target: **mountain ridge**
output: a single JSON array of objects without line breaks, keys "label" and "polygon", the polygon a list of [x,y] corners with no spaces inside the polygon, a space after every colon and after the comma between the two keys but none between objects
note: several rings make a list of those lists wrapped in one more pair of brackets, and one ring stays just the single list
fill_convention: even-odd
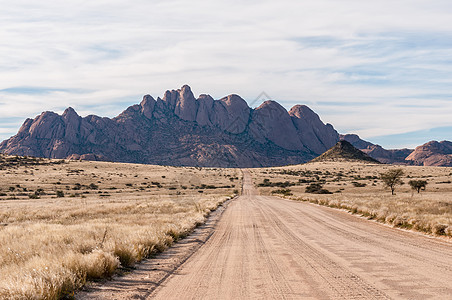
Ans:
[{"label": "mountain ridge", "polygon": [[165,91],[163,98],[154,99],[151,95],[145,95],[140,103],[130,106],[113,119],[94,115],[80,117],[73,108],[69,107],[60,115],[53,112],[44,112],[32,119],[26,119],[16,135],[0,143],[0,151],[10,154],[35,156],[51,158],[85,158],[124,162],[175,165],[226,167],[252,167],[304,163],[319,155],[331,147],[339,140],[339,136],[332,125],[323,123],[318,116],[306,106],[295,106],[289,112],[276,101],[266,101],[254,109],[250,108],[244,99],[234,93],[215,101],[210,95],[202,94],[196,99],[189,86],[185,85],[179,89]]},{"label": "mountain ridge", "polygon": [[306,105],[295,105],[288,111],[276,101],[268,100],[256,108],[249,107],[246,101],[238,95],[231,94],[215,101],[209,94],[200,94],[197,99],[187,84],[178,89],[167,90],[162,97],[154,98],[150,95],[144,95],[141,102],[130,106],[114,118],[110,118],[93,115],[82,117],[70,106],[61,115],[47,110],[33,119],[27,117],[16,135],[0,143],[0,152],[16,155],[22,155],[51,158],[62,158],[96,160],[181,166],[246,167],[279,166],[283,165],[305,163],[327,151],[340,140],[346,140],[358,149],[382,163],[434,166],[452,166],[452,143],[447,141],[438,142],[432,141],[412,149],[388,149],[364,140],[354,134],[339,135],[332,125],[323,123],[318,115]]}]

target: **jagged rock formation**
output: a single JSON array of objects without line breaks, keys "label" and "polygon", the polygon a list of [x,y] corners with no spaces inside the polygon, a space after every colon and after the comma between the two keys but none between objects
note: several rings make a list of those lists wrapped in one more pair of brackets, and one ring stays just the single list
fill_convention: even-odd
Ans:
[{"label": "jagged rock formation", "polygon": [[300,141],[310,141],[310,145],[306,146],[317,153],[323,153],[325,150],[330,148],[338,142],[338,137],[332,125],[328,124],[324,125],[317,114],[313,112],[310,108],[304,105],[296,105],[290,109],[289,113],[297,130]]},{"label": "jagged rock formation", "polygon": [[312,162],[335,161],[359,161],[369,163],[381,163],[373,158],[356,148],[350,143],[344,140],[341,140],[337,144],[327,151],[318,157],[312,160]]},{"label": "jagged rock formation", "polygon": [[379,145],[376,145],[367,141],[362,140],[358,135],[354,134],[348,134],[344,135],[340,135],[340,140],[348,141],[350,143],[355,147],[368,155],[373,158],[383,163],[392,164],[412,164],[411,162],[404,160],[414,151],[411,149],[391,149],[389,150],[385,149]]},{"label": "jagged rock formation", "polygon": [[200,95],[196,100],[189,86],[185,85],[181,89],[166,91],[162,99],[145,95],[141,103],[130,107],[113,119],[91,115],[82,118],[71,108],[66,109],[61,116],[52,112],[45,112],[33,119],[27,119],[16,135],[0,143],[0,151],[16,155],[23,155],[52,158],[66,158],[170,165],[236,167],[276,166],[306,162],[319,155],[334,145],[339,139],[339,135],[329,123],[325,125],[315,113],[306,106],[295,106],[288,112],[275,101],[267,101],[255,109],[251,109],[239,95],[230,95],[219,100],[215,100],[208,95]]},{"label": "jagged rock formation", "polygon": [[441,166],[452,167],[452,142],[446,141],[436,142],[438,141],[431,141],[423,145],[416,147],[414,151],[405,159],[411,162],[416,165],[431,166]]}]

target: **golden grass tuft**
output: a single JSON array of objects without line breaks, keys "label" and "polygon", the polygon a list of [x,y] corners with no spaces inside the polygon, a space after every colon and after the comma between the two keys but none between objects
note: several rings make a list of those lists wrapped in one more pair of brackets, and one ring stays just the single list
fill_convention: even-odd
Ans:
[{"label": "golden grass tuft", "polygon": [[[178,168],[125,164],[82,162],[72,162],[64,164],[43,166],[33,169],[33,176],[27,167],[20,167],[16,169],[0,170],[0,190],[8,195],[0,198],[0,231],[0,299],[57,299],[70,295],[88,281],[112,277],[118,268],[127,268],[166,249],[176,241],[186,236],[197,226],[203,223],[210,212],[231,196],[241,183],[239,179],[232,185],[229,177],[239,177],[239,170],[196,168]],[[40,199],[31,199],[16,191],[25,189],[29,192],[43,189]],[[65,189],[65,194],[81,193],[73,197],[57,197],[55,191]],[[214,189],[206,189],[200,194],[199,182],[218,187]],[[99,189],[92,189],[88,186],[94,182]],[[12,192],[11,186],[17,187]]]}]

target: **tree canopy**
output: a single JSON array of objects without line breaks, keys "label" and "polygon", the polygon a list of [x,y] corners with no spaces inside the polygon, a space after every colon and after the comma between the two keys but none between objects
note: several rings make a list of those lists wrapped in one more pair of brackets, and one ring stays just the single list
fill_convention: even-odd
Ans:
[{"label": "tree canopy", "polygon": [[426,180],[411,180],[408,182],[412,189],[417,191],[417,193],[420,193],[421,190],[425,190],[426,189],[426,185],[428,184]]},{"label": "tree canopy", "polygon": [[391,192],[393,196],[395,193],[395,189],[397,185],[401,185],[404,183],[401,178],[402,178],[405,173],[404,173],[403,169],[399,168],[397,169],[392,169],[380,174],[380,177],[383,181],[385,185],[391,189]]}]

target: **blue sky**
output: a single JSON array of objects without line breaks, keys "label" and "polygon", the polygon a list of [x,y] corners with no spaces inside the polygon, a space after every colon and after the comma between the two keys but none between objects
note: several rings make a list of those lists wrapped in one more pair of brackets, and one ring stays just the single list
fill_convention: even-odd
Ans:
[{"label": "blue sky", "polygon": [[72,106],[82,115],[94,114],[113,117],[132,104],[138,103],[144,93],[162,97],[165,90],[178,88],[188,83],[196,95],[207,93],[218,99],[231,93],[238,93],[250,103],[263,91],[288,109],[295,104],[306,104],[319,114],[323,121],[331,123],[341,133],[357,133],[363,138],[388,148],[413,147],[433,139],[452,141],[452,2],[431,0],[369,1],[358,0],[278,1],[148,1],[141,0],[129,1],[60,1],[0,0],[0,134],[0,141],[14,135],[25,118],[50,110],[61,113],[67,106]]}]

